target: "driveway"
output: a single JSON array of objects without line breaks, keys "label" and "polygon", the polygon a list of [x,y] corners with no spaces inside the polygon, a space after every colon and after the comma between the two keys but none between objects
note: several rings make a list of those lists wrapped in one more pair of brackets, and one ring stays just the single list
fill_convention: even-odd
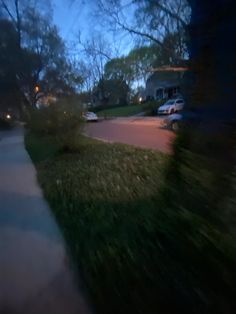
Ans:
[{"label": "driveway", "polygon": [[20,128],[12,131],[0,132],[0,313],[39,314],[45,313],[56,314],[75,314],[79,313],[84,314],[91,313],[85,300],[84,296],[78,288],[75,275],[70,266],[70,260],[67,254],[62,236],[38,185],[36,178],[36,171],[24,147],[23,129]]},{"label": "driveway", "polygon": [[103,120],[96,123],[90,123],[86,124],[85,130],[85,134],[91,137],[110,142],[118,142],[156,150],[166,153],[171,153],[171,144],[175,138],[175,134],[171,131],[161,128],[162,118],[156,117],[130,117],[128,118],[119,118],[108,120]]}]

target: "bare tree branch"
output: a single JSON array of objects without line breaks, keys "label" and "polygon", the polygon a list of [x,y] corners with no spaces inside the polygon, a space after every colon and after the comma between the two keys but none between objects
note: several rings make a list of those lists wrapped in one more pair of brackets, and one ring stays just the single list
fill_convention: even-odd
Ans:
[{"label": "bare tree branch", "polygon": [[156,43],[161,46],[163,46],[162,42],[150,34],[149,34],[145,32],[139,31],[129,27],[119,22],[116,23],[124,30],[134,34],[137,35],[145,37],[150,40]]},{"label": "bare tree branch", "polygon": [[16,20],[8,7],[5,1],[3,0],[1,0],[2,5],[4,9],[7,13],[12,21],[15,25],[16,27],[17,22],[16,24]]},{"label": "bare tree branch", "polygon": [[178,39],[175,53],[174,53],[173,58],[177,60],[183,59],[185,55],[184,48],[185,33],[184,29],[188,23],[190,8],[186,0],[169,0],[165,1],[157,0],[132,0],[128,2],[128,6],[133,5],[135,6],[131,9],[135,15],[136,22],[132,23],[131,19],[126,16],[130,13],[126,9],[126,3],[124,4],[120,1],[98,0],[98,4],[99,10],[97,14],[104,21],[104,15],[107,19],[107,21],[113,28],[113,32],[122,31],[132,34],[156,44],[161,47],[170,54],[174,52],[173,47],[169,47],[166,44],[165,38],[174,34],[176,34],[176,39]]},{"label": "bare tree branch", "polygon": [[181,23],[183,27],[186,27],[187,25],[187,23],[182,19],[180,15],[172,11],[158,1],[154,0],[156,1],[151,1],[152,5],[153,5],[160,9],[167,14],[172,18]]},{"label": "bare tree branch", "polygon": [[19,46],[21,43],[21,31],[22,33],[21,24],[21,17],[19,11],[19,0],[15,0],[15,4],[16,16],[16,24],[18,36]]},{"label": "bare tree branch", "polygon": [[18,36],[18,41],[19,47],[21,44],[21,31],[22,33],[21,24],[21,18],[19,10],[19,0],[14,0],[15,12],[15,18],[14,16],[6,2],[7,1],[1,0],[1,3],[3,8],[6,12],[14,25],[16,29]]}]

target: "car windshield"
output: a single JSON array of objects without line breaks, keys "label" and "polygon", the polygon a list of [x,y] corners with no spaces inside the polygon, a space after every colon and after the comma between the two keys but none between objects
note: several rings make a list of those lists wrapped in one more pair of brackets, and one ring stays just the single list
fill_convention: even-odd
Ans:
[{"label": "car windshield", "polygon": [[172,105],[176,102],[174,100],[170,100],[166,102],[165,105]]}]

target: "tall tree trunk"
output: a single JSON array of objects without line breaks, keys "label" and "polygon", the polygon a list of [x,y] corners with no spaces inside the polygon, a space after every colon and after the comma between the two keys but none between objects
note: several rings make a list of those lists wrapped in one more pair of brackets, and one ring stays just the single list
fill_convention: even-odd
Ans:
[{"label": "tall tree trunk", "polygon": [[190,71],[185,75],[185,96],[188,109],[195,109],[200,121],[185,126],[180,132],[174,145],[174,153],[171,159],[167,174],[166,187],[163,194],[165,199],[165,215],[171,212],[173,227],[172,233],[175,234],[175,244],[179,255],[186,239],[187,243],[184,247],[186,254],[180,261],[190,263],[194,260],[194,271],[185,269],[186,274],[195,278],[186,290],[192,295],[196,303],[188,309],[187,299],[183,306],[188,313],[208,313],[228,314],[235,313],[236,304],[235,297],[236,292],[235,245],[236,234],[235,230],[236,222],[236,171],[235,162],[236,132],[236,38],[235,33],[236,25],[234,0],[189,0],[192,10],[192,18],[189,28],[190,38],[189,47],[191,63]]},{"label": "tall tree trunk", "polygon": [[[232,225],[232,219],[228,212],[224,214],[224,204],[232,192],[232,177],[235,165],[235,148],[236,140],[235,133],[236,111],[236,37],[234,33],[236,28],[234,1],[230,0],[216,0],[212,1],[200,0],[189,0],[192,10],[192,19],[189,27],[190,39],[189,45],[191,65],[191,70],[185,75],[185,95],[188,109],[196,110],[200,123],[184,128],[180,133],[176,142],[172,167],[169,173],[171,182],[180,185],[184,184],[183,165],[188,161],[193,175],[199,176],[200,171],[205,172],[205,177],[199,178],[199,183],[203,191],[203,195],[202,204],[196,203],[191,210],[201,210],[203,216],[208,215],[226,227]],[[198,191],[190,197],[198,197]]]},{"label": "tall tree trunk", "polygon": [[19,0],[15,0],[15,4],[16,18],[16,27],[18,35],[18,40],[19,48],[21,48],[22,34],[21,16],[19,10]]}]

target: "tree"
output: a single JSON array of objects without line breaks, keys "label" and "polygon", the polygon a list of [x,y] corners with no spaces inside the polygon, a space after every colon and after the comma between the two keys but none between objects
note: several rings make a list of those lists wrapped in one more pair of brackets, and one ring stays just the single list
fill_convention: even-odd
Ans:
[{"label": "tree", "polygon": [[[200,279],[198,286],[194,285],[194,291],[201,290],[201,296],[197,296],[194,304],[190,305],[190,309],[183,304],[183,311],[193,313],[197,303],[200,313],[234,313],[236,305],[234,296],[236,291],[235,280],[235,211],[236,207],[235,190],[235,144],[236,98],[235,94],[236,44],[236,39],[232,32],[236,25],[235,20],[235,2],[230,0],[218,0],[213,3],[203,0],[189,0],[192,10],[192,19],[190,25],[190,40],[189,44],[190,62],[190,69],[185,76],[185,96],[188,110],[193,109],[197,118],[195,122],[185,126],[181,129],[174,146],[174,153],[168,169],[166,187],[164,193],[166,207],[164,211],[170,210],[170,214],[165,213],[166,216],[174,216],[173,220],[179,216],[179,223],[175,220],[172,232],[176,232],[177,228],[184,231],[182,239],[186,237],[189,241],[188,246],[192,251],[191,261],[200,256],[205,256],[200,261],[194,278]],[[192,229],[191,238],[188,234]],[[176,242],[181,242],[181,236]],[[207,267],[207,272],[201,273]]]},{"label": "tree", "polygon": [[40,8],[40,12],[46,9],[51,8],[51,4],[50,1],[46,1],[42,0],[39,2],[40,1],[28,0],[0,0],[0,7],[3,17],[10,19],[10,20],[15,28],[18,38],[18,45],[21,46],[23,27],[23,21],[25,13],[25,11],[29,8],[33,8],[36,10]]},{"label": "tree", "polygon": [[129,91],[129,87],[124,80],[120,79],[104,79],[98,83],[95,89],[94,94],[94,95],[101,104],[112,105],[123,105],[127,104],[127,100]]},{"label": "tree", "polygon": [[87,71],[87,84],[88,80],[92,80],[92,86],[95,87],[99,82],[100,86],[100,98],[101,102],[105,101],[105,91],[103,87],[104,75],[104,68],[107,61],[111,59],[111,50],[108,45],[108,42],[98,33],[85,42],[84,43],[80,42],[83,48],[82,51],[86,57],[87,61],[86,60],[87,67],[90,71]]},{"label": "tree", "polygon": [[132,49],[128,55],[127,59],[128,58],[133,66],[133,70],[135,74],[135,79],[144,82],[146,82],[148,75],[149,77],[150,70],[153,66],[159,64],[163,64],[162,55],[162,51],[163,49],[156,45],[151,45],[149,46],[144,46]]},{"label": "tree", "polygon": [[[183,0],[136,0],[131,2],[115,0],[111,1],[103,0],[98,0],[98,12],[104,21],[104,16],[106,16],[107,21],[113,31],[124,31],[136,37],[134,38],[140,38],[146,43],[158,45],[168,52],[169,49],[168,45],[165,45],[164,39],[171,34],[179,34],[176,37],[176,44],[178,44],[178,50],[182,55],[174,55],[172,59],[184,58],[186,54],[186,26],[188,25],[190,18],[190,7],[187,1]],[[134,12],[134,18],[130,18],[130,12]]]},{"label": "tree", "polygon": [[156,45],[152,45],[148,46],[144,46],[135,48],[130,51],[128,55],[119,58],[115,58],[108,61],[105,66],[105,79],[115,79],[124,80],[128,85],[131,89],[135,83],[139,85],[140,84],[144,84],[150,74],[150,70],[154,67],[164,65],[170,61],[169,55],[167,55],[165,50]]},{"label": "tree", "polygon": [[84,61],[79,61],[77,64],[77,66],[78,70],[81,75],[82,80],[81,84],[83,89],[88,93],[91,93],[92,89],[94,86],[94,77],[93,70],[89,65],[89,64]]},{"label": "tree", "polygon": [[9,107],[18,107],[19,102],[21,97],[17,82],[17,74],[19,70],[19,61],[20,51],[18,45],[18,36],[16,31],[14,27],[10,21],[6,20],[0,20],[0,70],[0,100],[1,108],[0,110],[4,110]]},{"label": "tree", "polygon": [[83,83],[83,79],[79,73],[76,73],[76,70],[71,63],[66,62],[62,59],[57,62],[57,67],[49,67],[45,70],[45,74],[39,82],[39,84],[45,95],[46,94],[57,96],[67,96],[75,94],[78,87]]},{"label": "tree", "polygon": [[107,61],[111,59],[111,50],[107,41],[105,41],[105,40],[100,33],[95,33],[89,40],[80,43],[83,48],[82,47],[82,52],[83,52],[87,59],[87,63],[88,63],[92,72],[94,83],[98,82],[103,78],[104,72],[104,67]]},{"label": "tree", "polygon": [[[47,13],[40,13],[35,6],[32,6],[30,1],[28,7],[24,1],[17,1],[14,7],[16,11],[16,18],[20,20],[20,36],[19,29],[15,28],[16,23],[14,15],[10,9],[10,1],[4,1],[3,5],[5,9],[9,14],[16,33],[18,34],[18,51],[19,51],[16,76],[18,86],[31,106],[35,106],[41,96],[46,96],[52,94],[56,96],[75,92],[79,84],[81,84],[81,78],[73,64],[68,59],[65,45],[59,34],[56,26],[51,23]],[[19,5],[19,4],[21,4],[21,11]]]},{"label": "tree", "polygon": [[[25,55],[24,61],[32,60],[26,70],[21,77],[21,86],[26,96],[31,104],[35,105],[38,99],[41,95],[53,92],[57,93],[59,90],[59,86],[57,86],[68,71],[67,66],[65,47],[64,43],[59,35],[57,28],[48,21],[48,17],[36,11],[36,9],[30,7],[25,10],[23,29],[24,33],[22,45],[24,45]],[[40,86],[40,92],[35,91],[35,86]],[[65,87],[66,83],[65,79],[62,85]]]},{"label": "tree", "polygon": [[1,4],[0,2],[2,8],[5,12],[12,22],[16,30],[18,38],[18,43],[19,47],[21,45],[22,27],[22,18],[20,10],[19,0],[10,1],[5,0],[1,0]]},{"label": "tree", "polygon": [[110,60],[106,63],[104,71],[104,75],[105,79],[110,80],[117,80],[126,82],[126,83],[130,88],[135,78],[134,68],[130,58],[126,57],[121,57],[119,58],[115,58]]}]

